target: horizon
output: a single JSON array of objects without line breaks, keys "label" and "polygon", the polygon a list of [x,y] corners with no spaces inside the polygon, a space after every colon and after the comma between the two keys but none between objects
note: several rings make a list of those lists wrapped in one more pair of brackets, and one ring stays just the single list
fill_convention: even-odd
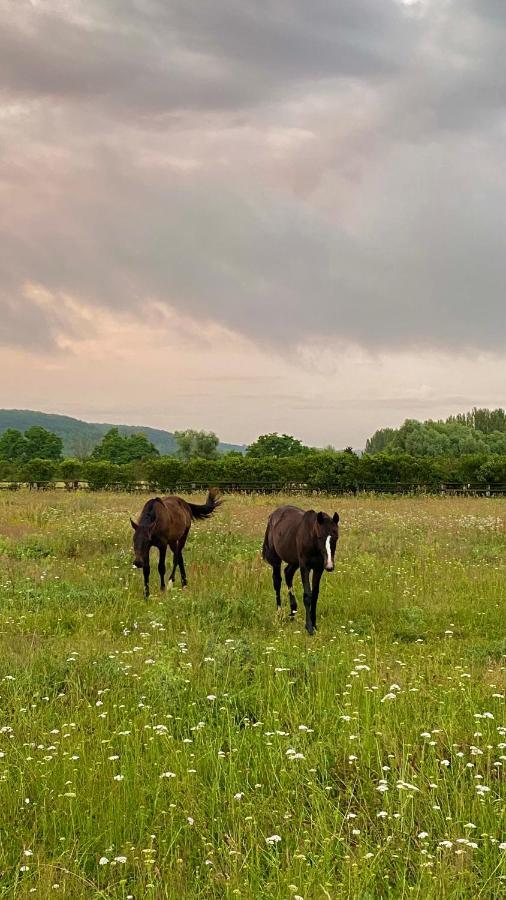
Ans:
[{"label": "horizon", "polygon": [[[90,425],[137,428],[141,431],[145,429],[153,429],[172,434],[178,430],[186,430],[169,427],[160,427],[146,422],[142,423],[119,421],[92,421],[73,414],[42,410],[33,410],[25,408],[10,408],[0,407],[0,414],[12,412],[31,413],[35,415],[64,417]],[[250,443],[257,439],[260,435],[256,435],[251,441],[247,442],[237,440],[218,434],[220,444],[231,445],[235,447],[247,448]],[[340,447],[334,447],[336,451],[341,451],[350,446],[355,453],[363,454],[367,440],[361,448],[350,444],[344,444]],[[372,438],[377,431],[390,428],[396,430],[400,428],[406,420],[397,424],[381,426],[367,437]],[[432,418],[416,420],[423,423],[428,421],[443,422],[450,416],[437,419]],[[470,413],[474,409],[468,409],[449,414],[449,416]],[[326,445],[312,444],[317,449],[325,449]],[[299,435],[293,433],[293,437],[300,439]],[[411,420],[416,417],[406,417]]]},{"label": "horizon", "polygon": [[440,419],[473,407],[504,407],[506,315],[502,293],[506,270],[502,241],[506,217],[502,85],[505,72],[506,5],[475,0],[371,0],[274,3],[262,11],[252,0],[226,0],[206,5],[193,1],[100,3],[96,0],[24,0],[0,6],[0,120],[2,191],[0,290],[1,406],[42,411],[50,407],[85,421],[176,430],[188,427],[214,431],[227,443],[248,444],[262,433],[289,433],[311,446],[361,447],[378,428],[399,426],[407,418]]}]

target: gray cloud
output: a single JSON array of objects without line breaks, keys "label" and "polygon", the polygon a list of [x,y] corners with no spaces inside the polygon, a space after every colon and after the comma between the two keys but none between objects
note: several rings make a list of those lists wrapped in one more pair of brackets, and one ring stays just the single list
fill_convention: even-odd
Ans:
[{"label": "gray cloud", "polygon": [[[82,327],[62,297],[144,318],[148,309],[159,308],[161,327],[166,327],[163,309],[175,308],[198,319],[215,321],[286,351],[310,340],[352,342],[376,349],[415,346],[504,348],[506,324],[502,291],[506,270],[502,241],[505,225],[506,191],[499,120],[503,108],[505,16],[499,3],[470,1],[444,4],[420,0],[419,8],[372,0],[271,3],[262,11],[254,0],[76,3],[10,6],[0,37],[0,84],[8,104],[0,125],[3,140],[1,190],[0,342],[52,346],[60,335]],[[55,298],[40,304],[26,292],[27,283],[39,285]]]},{"label": "gray cloud", "polygon": [[357,0],[335,4],[325,0],[297,0],[289,5],[278,0],[262,5],[252,0],[143,0],[142,4],[131,0],[62,4],[33,5],[21,0],[18,7],[7,2],[0,37],[0,83],[16,95],[91,101],[123,114],[128,110],[147,117],[189,108],[220,109],[238,107],[282,97],[285,92],[294,92],[306,82],[335,77],[382,76],[395,70],[407,62],[418,24],[404,16],[394,2],[379,4],[373,0]]}]

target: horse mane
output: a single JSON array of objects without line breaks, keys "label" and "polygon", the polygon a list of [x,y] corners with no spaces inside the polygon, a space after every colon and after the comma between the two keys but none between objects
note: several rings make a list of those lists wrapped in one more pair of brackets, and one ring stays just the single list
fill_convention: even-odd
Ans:
[{"label": "horse mane", "polygon": [[163,503],[160,497],[156,497],[147,501],[141,513],[139,522],[139,526],[148,526],[152,524],[156,521],[156,516],[155,507],[157,503]]}]

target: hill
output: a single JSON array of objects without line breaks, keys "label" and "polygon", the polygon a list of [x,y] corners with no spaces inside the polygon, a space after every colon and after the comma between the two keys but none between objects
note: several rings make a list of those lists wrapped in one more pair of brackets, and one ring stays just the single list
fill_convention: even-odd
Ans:
[{"label": "hill", "polygon": [[[174,455],[177,449],[173,432],[143,426],[119,425],[107,423],[91,423],[64,415],[52,414],[29,410],[0,409],[0,435],[8,428],[14,428],[23,432],[33,426],[41,426],[61,437],[64,444],[64,455],[83,457],[89,455],[95,446],[110,428],[117,427],[121,434],[126,435],[141,432],[154,444],[162,455]],[[225,443],[220,443],[219,451],[223,453],[231,450],[244,451],[244,446]]]}]

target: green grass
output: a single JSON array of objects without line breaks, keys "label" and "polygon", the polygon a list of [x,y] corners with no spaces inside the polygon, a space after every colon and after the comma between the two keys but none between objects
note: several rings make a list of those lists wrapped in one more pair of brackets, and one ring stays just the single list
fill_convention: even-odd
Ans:
[{"label": "green grass", "polygon": [[193,526],[187,552],[188,589],[159,594],[153,565],[151,598],[144,601],[140,574],[131,568],[129,516],[142,504],[133,496],[18,493],[0,495],[0,897],[143,898],[333,898],[494,898],[506,896],[504,766],[506,759],[506,501],[436,498],[342,498],[318,501],[329,511],[339,509],[342,525],[334,575],[322,579],[318,634],[311,640],[304,631],[302,611],[293,623],[276,610],[269,571],[258,556],[267,514],[280,498],[229,498],[212,521]]}]

